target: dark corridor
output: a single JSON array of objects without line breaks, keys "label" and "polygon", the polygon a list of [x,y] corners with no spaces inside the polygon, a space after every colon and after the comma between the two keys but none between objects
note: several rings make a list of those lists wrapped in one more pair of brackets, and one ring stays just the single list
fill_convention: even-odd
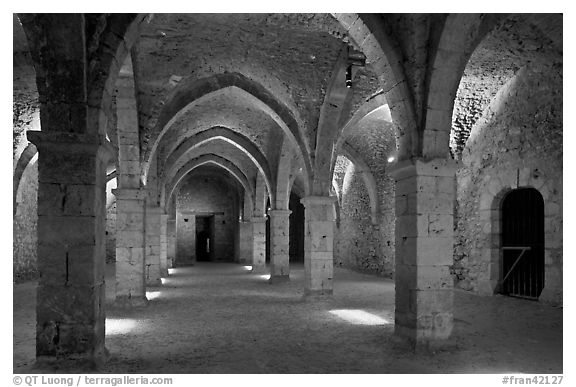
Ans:
[{"label": "dark corridor", "polygon": [[214,226],[214,216],[196,216],[196,253],[197,261],[213,261],[213,250],[214,234],[213,230]]}]

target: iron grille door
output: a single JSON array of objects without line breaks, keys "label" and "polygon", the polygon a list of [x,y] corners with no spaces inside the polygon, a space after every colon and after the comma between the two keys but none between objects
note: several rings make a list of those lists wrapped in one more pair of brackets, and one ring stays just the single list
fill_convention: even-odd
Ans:
[{"label": "iron grille door", "polygon": [[505,198],[502,204],[502,275],[501,294],[534,299],[538,298],[544,286],[544,205],[542,197],[537,190],[530,188],[524,188],[511,191]]}]

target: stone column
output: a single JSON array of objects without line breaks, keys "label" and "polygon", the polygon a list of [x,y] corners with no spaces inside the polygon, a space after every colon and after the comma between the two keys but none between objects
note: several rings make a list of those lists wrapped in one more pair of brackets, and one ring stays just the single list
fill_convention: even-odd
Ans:
[{"label": "stone column", "polygon": [[114,189],[113,193],[117,199],[117,229],[116,252],[116,304],[120,306],[137,306],[146,303],[145,270],[145,231],[146,191],[139,189]]},{"label": "stone column", "polygon": [[167,239],[167,223],[169,215],[165,214],[161,214],[160,219],[160,276],[164,278],[168,277],[167,249],[168,242]]},{"label": "stone column", "polygon": [[38,269],[40,274],[37,289],[36,316],[36,357],[41,361],[69,358],[99,363],[105,359],[105,291],[104,268],[105,263],[106,169],[108,153],[100,143],[100,137],[83,134],[52,132],[30,132],[26,134],[30,141],[35,144],[39,152],[38,169]]},{"label": "stone column", "polygon": [[158,207],[147,207],[146,212],[146,270],[145,277],[147,286],[161,286],[161,278],[160,245],[161,209]]},{"label": "stone column", "polygon": [[453,326],[453,280],[450,274],[450,267],[453,262],[453,217],[455,194],[455,179],[456,161],[443,159],[435,159],[430,161],[410,160],[399,163],[392,173],[396,182],[396,214],[395,307],[395,330],[396,334],[414,344],[416,349],[425,348],[439,344],[450,336]]},{"label": "stone column", "polygon": [[167,222],[167,268],[174,268],[174,263],[176,256],[176,219],[168,219]]},{"label": "stone column", "polygon": [[289,280],[289,216],[292,212],[289,210],[272,210],[269,212],[270,218],[270,235],[271,249],[270,262],[271,266],[270,273],[271,274],[270,283],[285,281]]},{"label": "stone column", "polygon": [[239,259],[239,263],[245,265],[250,265],[252,261],[253,238],[252,223],[249,221],[240,221],[239,224],[240,255]]},{"label": "stone column", "polygon": [[265,263],[266,257],[266,217],[253,217],[251,221],[252,223],[252,239],[253,243],[252,260],[252,273],[265,273],[266,271]]},{"label": "stone column", "polygon": [[334,207],[335,197],[313,196],[309,196],[300,200],[305,207],[305,296],[320,296],[331,295],[333,292],[333,250],[335,218],[334,213]]}]

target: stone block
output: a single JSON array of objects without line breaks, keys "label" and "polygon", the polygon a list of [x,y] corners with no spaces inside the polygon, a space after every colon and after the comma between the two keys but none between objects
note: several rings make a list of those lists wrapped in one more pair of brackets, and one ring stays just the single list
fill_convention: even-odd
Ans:
[{"label": "stone block", "polygon": [[413,290],[452,289],[454,280],[451,275],[449,266],[434,266],[422,265],[418,266],[408,265],[399,265],[396,269],[396,280],[400,282],[405,286]]},{"label": "stone block", "polygon": [[142,232],[138,231],[127,231],[125,230],[121,232],[118,232],[116,241],[117,247],[135,247],[144,246],[144,236]]},{"label": "stone block", "polygon": [[412,289],[410,292],[410,311],[416,314],[417,318],[419,319],[424,316],[431,316],[438,313],[447,313],[451,314],[453,309],[453,304],[454,294],[452,289],[442,289],[424,290]]},{"label": "stone block", "polygon": [[422,236],[427,237],[429,234],[429,214],[421,214],[419,215],[397,215],[396,220],[396,235],[400,237],[415,237]]},{"label": "stone block", "polygon": [[67,284],[74,285],[78,285],[99,284],[103,282],[104,278],[104,261],[103,256],[99,257],[95,256],[94,248],[88,247],[80,248],[76,247],[72,247],[68,253]]},{"label": "stone block", "polygon": [[38,221],[38,240],[45,245],[70,246],[94,245],[94,235],[96,228],[96,217],[90,216],[39,216]]},{"label": "stone block", "polygon": [[58,216],[63,214],[63,209],[66,196],[66,186],[61,184],[56,184],[44,183],[38,191],[38,215],[54,215]]},{"label": "stone block", "polygon": [[39,258],[37,264],[38,270],[42,279],[43,284],[59,285],[60,286],[66,283],[66,260],[67,250],[65,246],[47,245],[41,242],[38,246],[37,253]]},{"label": "stone block", "polygon": [[426,238],[422,237],[403,237],[396,240],[396,260],[404,264],[411,265],[453,265],[453,238],[431,237]]},{"label": "stone block", "polygon": [[407,196],[408,202],[408,208],[407,210],[408,214],[421,214],[425,213],[440,214],[453,214],[454,210],[454,202],[455,198],[453,194],[439,193],[431,193],[421,192],[416,194],[410,194]]},{"label": "stone block", "polygon": [[36,309],[37,321],[54,321],[84,323],[90,323],[97,317],[99,297],[100,297],[99,287],[89,286],[45,286],[39,285],[37,292],[37,305]]}]

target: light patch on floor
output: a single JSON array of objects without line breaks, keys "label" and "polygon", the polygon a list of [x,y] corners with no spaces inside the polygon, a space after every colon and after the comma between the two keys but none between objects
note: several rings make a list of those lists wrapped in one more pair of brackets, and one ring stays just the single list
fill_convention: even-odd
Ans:
[{"label": "light patch on floor", "polygon": [[365,311],[356,309],[341,309],[337,310],[332,310],[328,312],[337,316],[342,319],[351,324],[358,325],[386,325],[391,323],[389,321],[381,317]]},{"label": "light patch on floor", "polygon": [[133,330],[138,326],[138,321],[133,319],[122,319],[106,318],[106,335],[119,335],[128,333]]},{"label": "light patch on floor", "polygon": [[146,298],[149,300],[153,300],[159,298],[160,294],[160,291],[147,291],[146,294]]},{"label": "light patch on floor", "polygon": [[252,266],[243,266],[244,269],[248,271],[251,271],[252,270]]},{"label": "light patch on floor", "polygon": [[270,279],[270,274],[266,274],[258,276],[263,279],[268,280]]}]

